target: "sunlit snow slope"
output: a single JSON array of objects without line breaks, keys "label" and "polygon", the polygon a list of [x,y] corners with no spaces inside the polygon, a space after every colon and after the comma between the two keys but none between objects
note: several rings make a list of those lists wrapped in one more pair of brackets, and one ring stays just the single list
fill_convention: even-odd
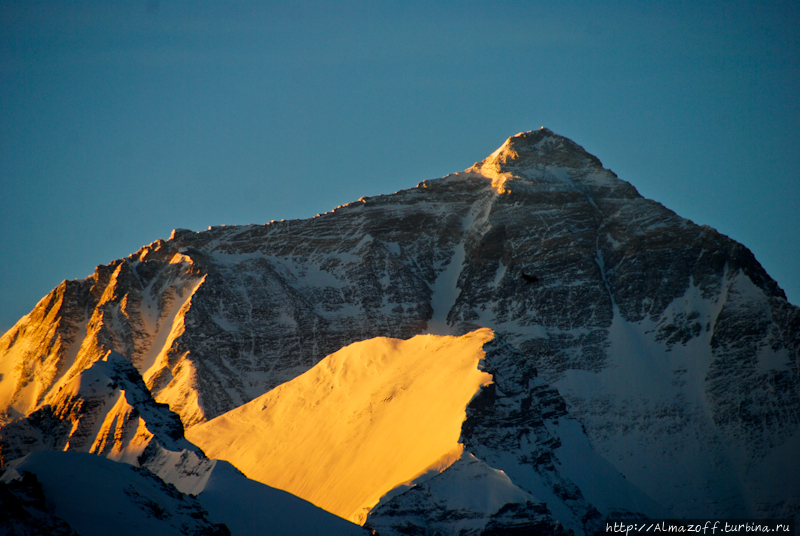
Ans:
[{"label": "sunlit snow slope", "polygon": [[421,335],[405,341],[380,337],[352,344],[327,357],[306,373],[278,387],[249,403],[188,431],[187,438],[202,448],[208,456],[228,460],[252,479],[290,492],[342,517],[362,524],[367,513],[386,492],[431,470],[442,470],[460,456],[463,447],[458,443],[467,405],[480,388],[491,381],[490,375],[477,369],[484,354],[482,346],[493,338],[492,330],[480,329],[460,337]]}]

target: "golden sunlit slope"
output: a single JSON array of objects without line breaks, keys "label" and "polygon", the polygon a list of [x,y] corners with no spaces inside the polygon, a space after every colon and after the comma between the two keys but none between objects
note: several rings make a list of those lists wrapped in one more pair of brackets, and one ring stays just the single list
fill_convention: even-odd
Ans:
[{"label": "golden sunlit slope", "polygon": [[384,494],[432,469],[442,470],[459,457],[463,448],[458,442],[467,404],[481,387],[491,382],[491,375],[476,368],[484,355],[482,347],[495,336],[490,329],[479,329],[461,337],[421,335],[408,340],[377,338],[352,344],[327,357],[306,373],[274,389],[249,403],[187,431],[186,437],[205,451],[208,456],[229,461],[250,478],[294,494],[346,519],[362,524],[368,512]]}]

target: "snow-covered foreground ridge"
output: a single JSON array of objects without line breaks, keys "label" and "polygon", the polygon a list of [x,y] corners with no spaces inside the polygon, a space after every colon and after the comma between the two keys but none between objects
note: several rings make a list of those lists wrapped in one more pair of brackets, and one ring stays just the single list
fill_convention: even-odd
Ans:
[{"label": "snow-covered foreground ridge", "polygon": [[429,471],[441,472],[462,455],[463,445],[458,443],[467,405],[481,387],[491,381],[490,375],[477,369],[484,355],[483,345],[494,337],[490,330],[482,329],[457,338],[422,335],[405,341],[380,337],[352,344],[325,358],[309,371],[242,406],[189,430],[186,437],[205,451],[208,456],[229,461],[250,478],[294,494],[346,519],[363,524],[367,514],[383,495],[400,485],[408,484]]},{"label": "snow-covered foreground ridge", "polygon": [[[214,228],[201,232],[178,230],[129,256],[100,267],[88,279],[63,282],[0,339],[0,443],[5,463],[36,449],[82,449],[133,463],[143,463],[181,486],[203,485],[183,479],[193,471],[172,456],[196,451],[184,446],[182,435],[271,392],[352,343],[383,337],[407,340],[424,333],[459,336],[488,327],[496,337],[485,344],[482,370],[494,378],[468,405],[461,431],[462,456],[441,474],[380,502],[366,520],[383,535],[419,530],[496,532],[515,523],[556,531],[557,522],[577,533],[589,533],[597,520],[616,513],[667,511],[678,517],[798,516],[800,505],[800,313],[744,246],[706,226],[699,226],[646,199],[573,141],[543,129],[511,136],[496,152],[468,169],[394,194],[362,199],[311,219]],[[498,511],[490,498],[477,505],[479,480],[508,500]],[[93,395],[77,387],[100,373],[110,380]]]},{"label": "snow-covered foreground ridge", "polygon": [[248,480],[228,464],[219,461],[213,469],[204,490],[196,496],[181,493],[148,471],[82,452],[38,451],[13,461],[5,467],[0,482],[0,533],[18,535],[106,536],[110,534],[121,536],[167,536],[190,535],[221,536],[258,534],[269,536],[365,536],[364,530],[289,494]]}]

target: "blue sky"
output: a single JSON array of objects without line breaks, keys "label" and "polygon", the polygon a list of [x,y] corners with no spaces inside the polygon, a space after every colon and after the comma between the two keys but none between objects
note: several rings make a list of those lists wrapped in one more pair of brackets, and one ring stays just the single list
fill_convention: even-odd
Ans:
[{"label": "blue sky", "polygon": [[275,219],[306,218],[366,195],[389,193],[465,168],[488,155],[512,134],[545,126],[576,141],[642,193],[700,224],[708,224],[748,246],[796,305],[800,303],[800,6],[797,2],[535,2],[306,2],[196,1],[0,1],[0,326],[4,331],[63,279],[87,277],[95,266],[129,254],[179,227],[201,230],[211,225],[261,223]]}]

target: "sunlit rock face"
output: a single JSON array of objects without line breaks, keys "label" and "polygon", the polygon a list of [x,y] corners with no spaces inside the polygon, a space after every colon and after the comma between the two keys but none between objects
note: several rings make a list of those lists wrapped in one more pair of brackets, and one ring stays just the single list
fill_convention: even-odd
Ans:
[{"label": "sunlit rock face", "polygon": [[26,418],[13,421],[5,425],[0,436],[0,460],[5,464],[33,452],[47,450],[86,452],[139,467],[145,467],[182,491],[193,494],[201,491],[214,464],[199,448],[184,439],[184,427],[178,415],[169,410],[168,405],[155,402],[132,363],[115,352],[109,350],[104,357],[48,395],[41,406]]},{"label": "sunlit rock face", "polygon": [[[572,141],[543,129],[514,136],[492,155],[463,172],[420,183],[416,188],[354,202],[310,219],[216,228],[197,233],[181,229],[129,257],[101,267],[87,280],[65,282],[0,339],[0,407],[5,424],[34,413],[51,394],[113,349],[132,363],[155,398],[178,414],[187,429],[223,414],[302,374],[328,355],[351,343],[378,337],[409,338],[418,334],[460,335],[486,326],[510,351],[494,367],[487,353],[487,370],[495,379],[494,396],[488,388],[469,405],[462,441],[469,452],[494,469],[502,469],[525,493],[537,494],[517,480],[533,482],[553,466],[564,479],[568,469],[596,474],[610,467],[675,516],[789,516],[798,514],[800,427],[800,313],[745,247],[705,226],[698,226],[644,197]],[[575,474],[557,502],[566,505],[553,519],[600,507],[603,491]],[[536,407],[567,415],[557,424],[537,424]],[[597,457],[588,470],[578,454],[587,447]],[[588,443],[583,445],[571,422],[583,427]],[[553,454],[534,446],[551,440]]]},{"label": "sunlit rock face", "polygon": [[[50,396],[112,350],[124,356],[151,385],[165,374],[183,374],[183,368],[178,364],[169,365],[176,358],[170,351],[177,337],[184,332],[183,315],[188,309],[188,300],[203,278],[191,259],[171,250],[160,240],[129,257],[97,268],[94,274],[85,280],[65,281],[45,298],[0,339],[0,375],[0,423],[8,422],[43,405]],[[199,409],[186,407],[186,414]]]}]

